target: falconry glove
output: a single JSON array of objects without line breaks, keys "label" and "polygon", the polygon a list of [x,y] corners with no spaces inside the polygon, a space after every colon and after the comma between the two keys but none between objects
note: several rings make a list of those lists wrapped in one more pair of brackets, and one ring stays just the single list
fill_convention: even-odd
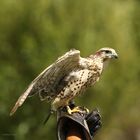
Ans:
[{"label": "falconry glove", "polygon": [[70,130],[74,131],[71,133],[74,135],[76,134],[74,133],[78,131],[79,135],[80,133],[80,138],[83,140],[92,140],[92,139],[97,131],[101,126],[101,117],[98,110],[94,110],[89,113],[88,114],[84,107],[79,107],[81,108],[81,112],[74,113],[70,115],[70,114],[63,112],[64,111],[59,112],[59,116],[57,126],[57,136],[58,140],[66,140],[66,139],[69,134]]}]

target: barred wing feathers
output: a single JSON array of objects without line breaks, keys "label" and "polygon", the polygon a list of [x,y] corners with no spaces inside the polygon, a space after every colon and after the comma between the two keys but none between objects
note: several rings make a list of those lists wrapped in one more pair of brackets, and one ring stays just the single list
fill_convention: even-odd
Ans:
[{"label": "barred wing feathers", "polygon": [[39,94],[41,99],[42,100],[46,99],[50,100],[57,96],[58,93],[55,91],[55,87],[59,84],[60,80],[69,72],[73,69],[77,67],[78,67],[79,63],[80,55],[80,51],[78,50],[70,50],[70,51],[66,53],[62,56],[57,59],[53,64],[48,67],[34,79],[22,95],[20,96],[12,110],[11,109],[10,115],[12,115],[15,113],[19,106],[21,106],[24,102],[28,96],[31,96],[35,94]]}]

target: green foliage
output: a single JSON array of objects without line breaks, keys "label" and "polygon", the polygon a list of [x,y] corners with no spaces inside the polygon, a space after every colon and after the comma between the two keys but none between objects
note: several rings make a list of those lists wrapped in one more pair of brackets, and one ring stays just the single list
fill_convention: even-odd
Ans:
[{"label": "green foliage", "polygon": [[139,50],[140,42],[140,1],[136,0],[109,1],[101,0],[79,0],[75,1],[57,0],[39,0],[41,1],[34,0],[1,0],[0,3],[0,83],[1,87],[0,102],[0,140],[29,140],[33,139],[35,140],[56,139],[55,135],[56,127],[56,118],[52,117],[45,127],[42,126],[42,123],[48,110],[49,106],[46,102],[40,102],[37,97],[29,98],[13,117],[9,117],[10,110],[17,99],[27,86],[42,70],[67,51],[72,48],[80,49],[82,56],[87,56],[102,47],[110,47],[115,48],[119,55],[118,61],[112,62],[104,72],[100,81],[96,86],[91,88],[85,93],[84,98],[80,97],[76,102],[80,105],[84,105],[91,109],[97,107],[100,109],[102,116],[103,127],[97,135],[96,140],[114,140],[118,139],[123,140],[139,140],[140,134],[140,95],[139,91],[140,75],[140,48]]}]

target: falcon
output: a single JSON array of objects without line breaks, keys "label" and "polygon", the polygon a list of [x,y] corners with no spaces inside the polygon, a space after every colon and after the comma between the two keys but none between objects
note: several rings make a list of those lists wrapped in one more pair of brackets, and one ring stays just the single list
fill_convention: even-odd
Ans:
[{"label": "falcon", "polygon": [[51,111],[55,112],[60,108],[66,107],[68,113],[70,114],[74,112],[78,111],[78,108],[76,107],[72,109],[69,106],[69,102],[73,100],[73,99],[84,91],[84,90],[93,85],[98,81],[101,75],[105,65],[109,60],[118,58],[118,56],[115,50],[111,48],[101,48],[101,49],[96,52],[96,53],[84,58],[80,56],[80,51],[78,50],[73,49],[69,51],[62,56],[57,59],[53,64],[48,67],[33,80],[23,94],[20,96],[12,110],[11,109],[10,115],[13,115],[19,107],[23,104],[27,97],[34,96],[32,95],[38,94],[41,100],[41,101],[46,100],[51,103]]}]

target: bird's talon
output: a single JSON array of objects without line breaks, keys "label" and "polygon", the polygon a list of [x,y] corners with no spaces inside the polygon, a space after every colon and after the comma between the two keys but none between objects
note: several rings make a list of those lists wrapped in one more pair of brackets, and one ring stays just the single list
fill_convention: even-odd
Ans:
[{"label": "bird's talon", "polygon": [[89,112],[89,108],[88,110],[85,106],[84,109],[88,114]]},{"label": "bird's talon", "polygon": [[72,111],[70,107],[68,106],[66,106],[68,114],[70,114],[71,116],[72,112]]},{"label": "bird's talon", "polygon": [[70,114],[75,113],[86,113],[84,112],[89,113],[89,110],[86,108],[85,107],[83,108],[79,106],[75,107],[72,109],[68,106],[67,105],[67,110],[68,114],[72,115]]}]

